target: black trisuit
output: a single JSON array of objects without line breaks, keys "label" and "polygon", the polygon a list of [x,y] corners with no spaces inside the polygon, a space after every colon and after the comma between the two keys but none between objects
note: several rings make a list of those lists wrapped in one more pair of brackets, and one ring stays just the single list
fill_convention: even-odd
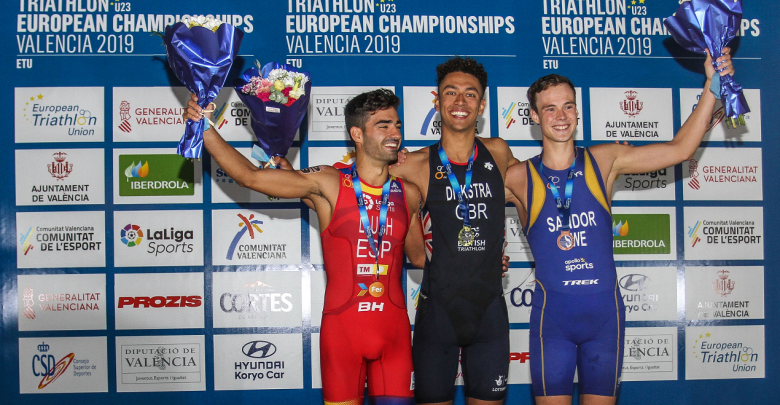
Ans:
[{"label": "black trisuit", "polygon": [[[471,246],[460,246],[458,235],[463,226],[463,220],[458,213],[458,203],[438,154],[438,144],[430,147],[430,179],[424,212],[430,224],[432,253],[426,261],[414,328],[413,347],[413,360],[415,372],[415,399],[419,403],[452,401],[460,348],[466,396],[482,400],[499,400],[505,397],[509,359],[509,321],[503,294],[501,271],[504,240],[505,202],[504,183],[499,169],[488,150],[477,138],[471,189],[466,195],[471,225],[479,235]],[[466,164],[451,162],[453,172],[464,191]]]}]

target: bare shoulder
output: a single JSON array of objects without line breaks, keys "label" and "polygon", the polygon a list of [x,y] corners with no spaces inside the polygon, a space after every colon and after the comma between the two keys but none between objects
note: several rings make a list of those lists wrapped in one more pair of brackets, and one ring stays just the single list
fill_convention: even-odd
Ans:
[{"label": "bare shoulder", "polygon": [[411,213],[417,213],[421,205],[421,193],[418,187],[414,183],[408,182],[403,183],[404,186],[405,196],[408,207]]},{"label": "bare shoulder", "polygon": [[429,155],[429,148],[425,147],[416,151],[406,153],[406,160],[402,163],[391,166],[390,170],[391,174],[409,181],[415,182],[415,178],[423,171],[427,174]]},{"label": "bare shoulder", "polygon": [[508,144],[505,140],[499,137],[495,137],[487,138],[479,137],[479,138],[487,148],[488,148],[492,155],[500,154],[502,156],[511,156],[512,154]]}]

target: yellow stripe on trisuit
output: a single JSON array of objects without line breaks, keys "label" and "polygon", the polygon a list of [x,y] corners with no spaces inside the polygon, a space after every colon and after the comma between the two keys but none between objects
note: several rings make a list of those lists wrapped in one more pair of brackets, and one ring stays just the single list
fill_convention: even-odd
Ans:
[{"label": "yellow stripe on trisuit", "polygon": [[530,170],[533,192],[529,213],[528,232],[530,232],[531,228],[537,219],[543,208],[546,196],[546,186],[540,176],[531,162],[527,163]]},{"label": "yellow stripe on trisuit", "polygon": [[586,151],[584,154],[585,162],[585,177],[586,183],[591,193],[594,197],[603,207],[607,212],[611,212],[609,205],[602,190],[597,176],[590,158],[590,154]]},{"label": "yellow stripe on trisuit", "polygon": [[[369,194],[376,196],[381,196],[382,194],[382,187],[376,187],[369,185],[364,182],[361,181],[361,188],[364,193]],[[397,178],[394,176],[390,176],[391,181],[393,181]]]}]

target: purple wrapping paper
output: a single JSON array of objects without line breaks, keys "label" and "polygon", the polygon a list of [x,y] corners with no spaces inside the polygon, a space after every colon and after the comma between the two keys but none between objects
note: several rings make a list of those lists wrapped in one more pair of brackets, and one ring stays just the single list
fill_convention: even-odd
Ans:
[{"label": "purple wrapping paper", "polygon": [[297,131],[300,126],[308,108],[311,91],[311,80],[308,72],[302,72],[310,79],[304,84],[305,94],[289,106],[271,101],[264,101],[254,95],[244,94],[240,89],[248,83],[253,76],[266,77],[271,70],[281,68],[291,72],[299,72],[293,66],[271,62],[265,65],[261,71],[254,67],[244,71],[243,75],[234,81],[234,87],[239,97],[250,111],[251,117],[251,127],[258,141],[260,146],[269,158],[286,155],[294,140]]},{"label": "purple wrapping paper", "polygon": [[[703,54],[708,48],[713,60],[713,66],[718,70],[715,60],[722,55],[721,50],[735,37],[740,26],[742,15],[742,5],[741,0],[692,0],[681,3],[674,16],[666,18],[665,25],[672,36],[681,46],[690,51]],[[750,112],[749,108],[742,92],[742,86],[735,82],[730,74],[720,77],[720,95],[727,117],[736,118],[740,115]]]},{"label": "purple wrapping paper", "polygon": [[[243,32],[226,23],[221,24],[215,32],[203,27],[195,26],[190,29],[185,23],[181,22],[165,28],[164,42],[169,65],[177,77],[191,93],[197,94],[199,106],[205,109],[217,96],[223,86],[241,43]],[[187,120],[185,132],[177,148],[177,153],[186,158],[202,158],[204,119],[197,122]]]}]

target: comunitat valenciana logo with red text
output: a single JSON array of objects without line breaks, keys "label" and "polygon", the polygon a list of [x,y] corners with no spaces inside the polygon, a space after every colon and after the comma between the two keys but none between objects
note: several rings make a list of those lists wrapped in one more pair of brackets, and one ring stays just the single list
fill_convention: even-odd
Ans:
[{"label": "comunitat valenciana logo with red text", "polygon": [[44,342],[37,346],[38,353],[33,355],[32,364],[32,371],[35,376],[43,377],[38,386],[38,389],[43,389],[52,383],[64,374],[75,358],[75,353],[69,353],[57,362],[56,357],[48,353],[50,346]]}]

